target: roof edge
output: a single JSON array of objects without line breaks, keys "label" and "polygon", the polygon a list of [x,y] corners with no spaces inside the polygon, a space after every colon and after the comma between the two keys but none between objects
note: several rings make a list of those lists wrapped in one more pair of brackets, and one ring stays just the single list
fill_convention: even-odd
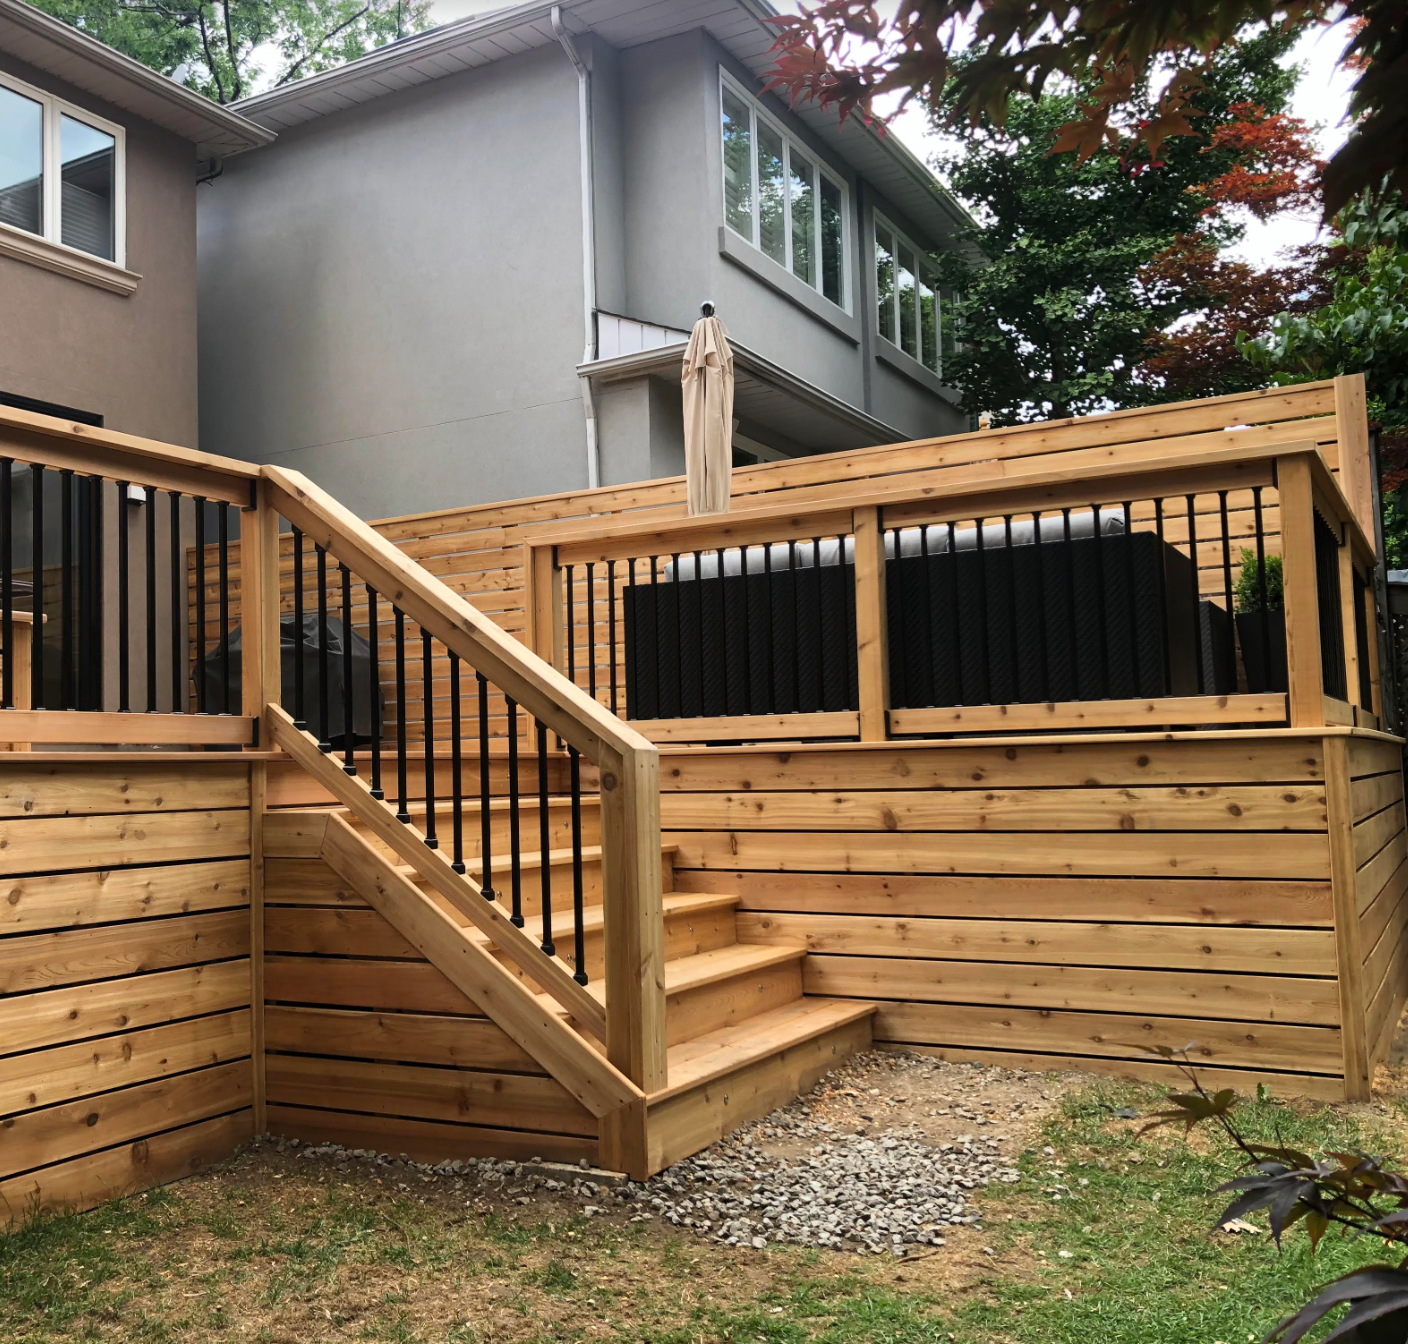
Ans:
[{"label": "roof edge", "polygon": [[[70,25],[20,0],[0,0],[0,15],[143,89],[184,112],[204,119],[227,136],[244,142],[243,148],[252,149],[272,142],[276,134],[237,112],[217,104]],[[193,143],[200,143],[199,138],[181,135]]]}]

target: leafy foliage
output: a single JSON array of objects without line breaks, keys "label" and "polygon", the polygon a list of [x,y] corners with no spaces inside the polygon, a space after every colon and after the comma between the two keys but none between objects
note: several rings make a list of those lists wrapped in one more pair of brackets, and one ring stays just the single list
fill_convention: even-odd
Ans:
[{"label": "leafy foliage", "polygon": [[[1270,1231],[1279,1248],[1286,1231],[1303,1224],[1313,1251],[1332,1225],[1408,1250],[1408,1176],[1388,1167],[1388,1159],[1350,1150],[1330,1152],[1318,1158],[1290,1145],[1254,1143],[1243,1134],[1234,1117],[1239,1095],[1231,1088],[1209,1093],[1190,1064],[1191,1045],[1178,1050],[1163,1045],[1145,1050],[1179,1066],[1191,1084],[1189,1090],[1167,1096],[1168,1109],[1154,1113],[1140,1133],[1163,1126],[1182,1124],[1185,1134],[1200,1124],[1214,1123],[1241,1153],[1250,1172],[1220,1185],[1217,1192],[1236,1195],[1213,1224],[1219,1229],[1266,1209]],[[1379,1264],[1358,1269],[1334,1282],[1266,1335],[1262,1344],[1296,1344],[1338,1307],[1349,1304],[1350,1309],[1321,1340],[1321,1344],[1401,1344],[1408,1336],[1408,1260],[1397,1265]]]},{"label": "leafy foliage", "polygon": [[[821,0],[800,16],[779,16],[773,84],[800,98],[872,119],[875,97],[896,93],[946,107],[949,124],[1002,124],[1013,104],[1039,99],[1063,78],[1083,82],[1083,98],[1052,131],[1044,145],[1087,158],[1122,139],[1118,116],[1155,158],[1170,137],[1194,135],[1196,119],[1206,114],[1199,101],[1218,58],[1248,37],[1341,13],[1353,20],[1353,34],[1343,60],[1360,71],[1351,99],[1356,129],[1325,170],[1329,213],[1389,180],[1408,196],[1408,156],[1405,152],[1408,94],[1401,72],[1408,55],[1408,14],[1402,0],[1114,0],[1097,5],[1052,2],[995,4],[990,0],[903,0],[885,20],[868,0]],[[1167,87],[1151,106],[1144,96],[1152,75],[1168,73]],[[959,42],[969,42],[967,60],[954,57]]]},{"label": "leafy foliage", "polygon": [[160,0],[34,0],[39,8],[221,104],[233,102],[269,85],[276,86],[332,68],[394,39],[429,27],[429,0],[190,0],[189,4]]},{"label": "leafy foliage", "polygon": [[[1235,590],[1237,611],[1244,614],[1262,611],[1261,589],[1259,569],[1255,552],[1249,548],[1242,548],[1240,556],[1240,568]],[[1264,561],[1266,596],[1266,611],[1279,611],[1283,609],[1283,580],[1282,557],[1278,555],[1267,555]]]},{"label": "leafy foliage", "polygon": [[[1207,136],[1169,140],[1159,160],[1131,140],[1081,159],[1075,152],[1048,153],[1051,138],[1085,96],[1081,86],[1009,104],[1003,125],[983,118],[937,166],[983,222],[965,235],[968,250],[942,258],[946,284],[964,294],[964,346],[945,374],[963,390],[964,406],[1004,424],[1257,386],[1266,380],[1236,350],[1236,318],[1263,302],[1257,331],[1303,287],[1289,278],[1271,294],[1258,294],[1251,270],[1237,276],[1243,295],[1234,303],[1217,255],[1218,247],[1239,235],[1235,206],[1300,200],[1314,156],[1303,129],[1282,114],[1298,75],[1279,64],[1295,35],[1277,32],[1216,56],[1197,102]],[[1163,335],[1182,320],[1220,303],[1232,319],[1199,349]]]}]

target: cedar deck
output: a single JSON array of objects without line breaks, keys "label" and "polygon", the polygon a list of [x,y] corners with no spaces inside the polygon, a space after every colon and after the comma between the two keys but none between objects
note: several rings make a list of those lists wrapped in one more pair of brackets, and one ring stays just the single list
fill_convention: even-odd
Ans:
[{"label": "cedar deck", "polygon": [[[1136,1046],[1190,1042],[1209,1080],[1327,1098],[1366,1096],[1408,995],[1408,857],[1400,739],[1384,732],[1367,443],[1357,378],[1260,394],[759,466],[735,472],[732,514],[686,520],[678,480],[362,524],[300,478],[7,412],[0,431],[11,459],[238,504],[241,539],[219,560],[185,536],[184,639],[244,624],[242,701],[231,714],[30,709],[23,694],[33,626],[15,609],[4,635],[12,672],[0,770],[0,1112],[6,1132],[0,1191],[12,1218],[174,1179],[263,1129],[429,1156],[581,1157],[643,1176],[798,1093],[847,1053],[875,1042],[966,1060],[1169,1076]],[[1221,689],[1081,701],[928,706],[890,703],[886,533],[1109,503],[1193,561],[1198,596],[1226,609],[1232,556],[1245,544],[1284,556],[1287,690]],[[625,720],[625,638],[617,623],[633,561],[795,542],[842,536],[854,557],[855,648],[852,703]],[[386,803],[369,790],[370,753],[330,754],[297,725],[280,689],[273,620],[318,594],[280,515],[329,555],[328,602],[340,612],[339,563],[354,577],[347,614],[367,632],[377,591]],[[545,956],[538,893],[545,868],[555,897],[552,956]],[[404,612],[409,656],[398,684],[391,601]],[[428,848],[427,786],[434,792],[439,849]],[[397,799],[397,737],[406,741],[404,803]],[[523,928],[507,919],[515,878],[522,891]],[[166,751],[72,750],[125,742]]]}]

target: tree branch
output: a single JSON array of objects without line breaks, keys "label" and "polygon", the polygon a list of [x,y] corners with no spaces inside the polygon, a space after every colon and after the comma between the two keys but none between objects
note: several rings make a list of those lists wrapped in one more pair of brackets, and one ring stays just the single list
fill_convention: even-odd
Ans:
[{"label": "tree branch", "polygon": [[280,87],[292,80],[299,69],[318,54],[325,44],[369,12],[371,5],[364,6],[346,20],[329,31],[318,42],[287,70],[281,78],[276,81],[275,87]]}]

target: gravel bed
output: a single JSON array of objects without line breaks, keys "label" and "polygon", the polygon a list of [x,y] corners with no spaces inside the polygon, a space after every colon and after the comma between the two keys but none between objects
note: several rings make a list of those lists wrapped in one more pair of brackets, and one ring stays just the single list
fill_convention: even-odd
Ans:
[{"label": "gravel bed", "polygon": [[759,1248],[781,1241],[858,1253],[904,1255],[921,1246],[943,1246],[945,1228],[980,1221],[969,1197],[991,1182],[1015,1183],[1020,1177],[1000,1152],[1001,1137],[960,1134],[951,1142],[929,1143],[913,1125],[872,1134],[844,1132],[809,1105],[838,1086],[838,1075],[831,1075],[809,1094],[640,1184],[615,1175],[534,1160],[528,1163],[474,1159],[428,1164],[369,1150],[277,1139],[270,1146],[306,1158],[328,1157],[343,1171],[355,1160],[404,1177],[398,1188],[412,1190],[407,1181],[452,1180],[456,1189],[526,1205],[543,1193],[576,1201],[585,1217],[615,1212],[633,1222],[657,1221],[692,1231],[731,1246]]}]

